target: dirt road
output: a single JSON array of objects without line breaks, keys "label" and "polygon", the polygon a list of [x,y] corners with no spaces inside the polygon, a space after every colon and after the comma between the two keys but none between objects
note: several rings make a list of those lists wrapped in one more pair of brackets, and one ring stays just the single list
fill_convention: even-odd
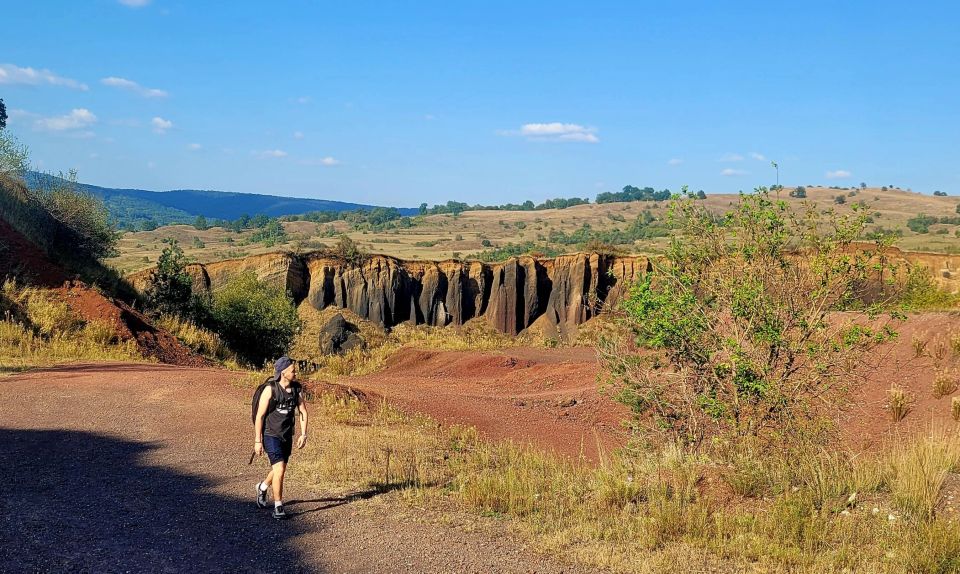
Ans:
[{"label": "dirt road", "polygon": [[[368,492],[352,497],[335,497],[290,483],[286,495],[291,519],[277,522],[255,507],[251,494],[267,463],[246,464],[250,448],[249,391],[230,384],[237,374],[219,370],[130,363],[59,367],[0,379],[0,460],[4,485],[0,500],[0,572],[308,572],[353,573],[462,572],[587,572],[534,553],[510,536],[482,528],[471,531],[397,513]],[[322,428],[314,428],[311,440],[322,440]]]}]

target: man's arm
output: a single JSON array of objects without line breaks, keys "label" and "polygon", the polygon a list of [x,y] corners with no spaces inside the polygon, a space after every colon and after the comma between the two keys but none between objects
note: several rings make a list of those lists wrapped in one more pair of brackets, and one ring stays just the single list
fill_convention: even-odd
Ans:
[{"label": "man's arm", "polygon": [[301,395],[301,400],[299,401],[298,410],[300,414],[300,422],[301,432],[298,444],[298,449],[303,448],[306,442],[308,425],[308,415],[305,402]]},{"label": "man's arm", "polygon": [[254,425],[255,429],[254,444],[254,451],[260,456],[263,452],[262,440],[264,420],[272,394],[272,387],[268,384],[261,393]]}]

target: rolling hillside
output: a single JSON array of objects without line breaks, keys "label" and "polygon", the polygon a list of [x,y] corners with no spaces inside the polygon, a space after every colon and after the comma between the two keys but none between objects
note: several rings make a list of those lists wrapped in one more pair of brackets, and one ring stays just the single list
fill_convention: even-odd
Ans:
[{"label": "rolling hillside", "polygon": [[[590,237],[602,232],[628,229],[638,218],[653,217],[650,235],[617,245],[625,253],[648,254],[662,253],[669,240],[654,229],[666,216],[666,202],[634,201],[630,202],[579,205],[567,208],[532,211],[466,211],[458,215],[442,214],[412,217],[409,226],[369,230],[343,221],[316,223],[306,221],[286,221],[282,224],[288,235],[288,242],[267,246],[252,240],[254,229],[236,233],[220,227],[198,230],[186,225],[167,226],[153,231],[124,234],[119,245],[121,255],[109,262],[126,274],[153,265],[166,237],[175,238],[193,260],[204,263],[285,249],[293,251],[315,249],[335,243],[337,234],[345,233],[367,251],[408,259],[472,258],[522,244],[526,249],[548,254],[576,251],[580,245],[570,240],[579,236]],[[783,189],[782,196],[792,206],[800,208],[805,201],[813,202],[821,209],[835,209],[842,213],[850,213],[855,203],[864,206],[871,219],[866,231],[895,230],[903,235],[894,243],[903,250],[960,253],[960,219],[956,210],[960,198],[953,196],[935,196],[894,188],[843,189],[807,186],[807,200],[789,197],[790,188]],[[708,194],[704,204],[718,213],[725,211],[737,200],[735,194]],[[929,224],[925,233],[912,230],[909,221],[921,214],[938,218],[938,222]],[[837,203],[837,196],[843,196],[843,203]],[[942,218],[953,222],[940,224]]]},{"label": "rolling hillside", "polygon": [[[359,209],[369,209],[376,206],[320,199],[286,197],[270,195],[202,190],[175,190],[158,192],[136,189],[116,189],[81,183],[77,186],[83,191],[102,198],[113,216],[120,225],[127,228],[139,228],[144,222],[152,221],[158,225],[192,222],[199,214],[209,219],[233,220],[244,215],[264,214],[271,217],[304,213],[314,211],[347,211]],[[31,171],[26,178],[31,187],[53,184],[58,177]],[[401,214],[408,215],[418,213],[416,208],[400,208]]]}]

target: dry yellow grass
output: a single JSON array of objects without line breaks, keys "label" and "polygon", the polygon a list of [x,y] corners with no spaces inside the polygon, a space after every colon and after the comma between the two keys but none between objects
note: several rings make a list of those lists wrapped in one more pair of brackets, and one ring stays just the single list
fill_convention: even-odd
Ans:
[{"label": "dry yellow grass", "polygon": [[[498,332],[483,320],[474,320],[460,327],[433,327],[425,325],[414,326],[406,324],[394,326],[389,333],[345,309],[330,307],[318,311],[305,300],[298,308],[298,314],[304,326],[291,347],[290,353],[293,357],[315,363],[319,370],[313,377],[328,380],[342,376],[369,374],[382,369],[387,359],[403,347],[418,347],[439,350],[464,350],[487,351],[519,346],[534,346],[552,344],[536,335],[528,334],[511,336]],[[343,314],[348,321],[358,326],[360,335],[366,343],[365,348],[355,348],[341,355],[326,355],[321,352],[319,342],[320,328],[337,313]]]},{"label": "dry yellow grass", "polygon": [[714,462],[673,449],[608,455],[598,467],[563,459],[516,444],[485,442],[472,429],[444,428],[424,417],[407,417],[383,405],[368,409],[354,402],[321,395],[313,401],[314,422],[320,430],[292,471],[297,479],[307,481],[316,489],[346,493],[367,490],[397,492],[388,499],[403,505],[495,517],[523,534],[544,551],[562,553],[581,562],[622,572],[692,571],[696,570],[786,572],[952,572],[960,566],[960,526],[937,515],[936,502],[947,472],[956,472],[960,453],[956,434],[937,433],[893,446],[879,454],[859,457],[823,452],[763,462],[770,479],[758,497],[738,501],[714,494],[724,490]]}]

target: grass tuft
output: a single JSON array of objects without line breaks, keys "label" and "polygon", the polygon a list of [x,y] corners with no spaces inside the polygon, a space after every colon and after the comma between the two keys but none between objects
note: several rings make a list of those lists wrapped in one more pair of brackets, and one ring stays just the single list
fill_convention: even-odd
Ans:
[{"label": "grass tuft", "polygon": [[913,399],[908,391],[899,386],[895,386],[887,391],[888,396],[887,409],[893,421],[898,422],[902,421],[912,409]]}]

